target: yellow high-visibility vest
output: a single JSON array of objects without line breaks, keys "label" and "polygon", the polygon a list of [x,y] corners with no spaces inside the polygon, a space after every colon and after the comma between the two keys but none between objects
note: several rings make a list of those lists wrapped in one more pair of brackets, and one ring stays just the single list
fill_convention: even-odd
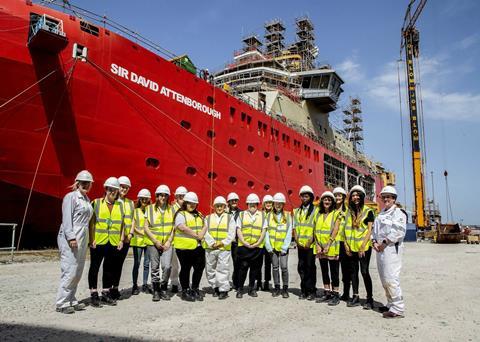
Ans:
[{"label": "yellow high-visibility vest", "polygon": [[[360,216],[361,220],[358,228],[354,228],[353,225],[352,215],[350,210],[347,210],[345,219],[343,227],[345,243],[349,246],[352,252],[357,252],[359,251],[368,232],[368,224],[365,224],[364,221],[372,210],[365,205]],[[371,245],[370,239],[365,246],[365,252],[369,249]]]},{"label": "yellow high-visibility vest", "polygon": [[[240,228],[243,236],[244,241],[250,244],[255,244],[261,237],[265,217],[263,212],[257,211],[255,214],[255,218],[253,223],[249,215],[247,215],[245,211],[241,211],[239,215],[241,224]],[[262,241],[258,248],[263,248],[264,244],[264,241]],[[243,244],[239,239],[239,246],[243,246]]]},{"label": "yellow high-visibility vest", "polygon": [[335,210],[338,216],[337,217],[338,221],[339,219],[340,221],[339,229],[337,235],[340,242],[344,242],[344,224],[346,212],[346,208],[345,210],[339,209],[337,209]]},{"label": "yellow high-visibility vest", "polygon": [[291,214],[287,211],[283,211],[282,221],[278,222],[276,213],[272,212],[268,213],[267,218],[267,222],[268,226],[267,229],[269,237],[269,241],[274,251],[281,252],[283,244],[287,235],[289,225],[291,224]]},{"label": "yellow high-visibility vest", "polygon": [[[174,224],[174,210],[172,206],[167,205],[163,212],[154,204],[150,204],[146,209],[146,214],[149,225],[150,230],[155,237],[161,244],[165,244],[169,238],[172,232]],[[155,244],[147,235],[145,238],[145,242],[148,247]]]},{"label": "yellow high-visibility vest", "polygon": [[[314,221],[319,209],[316,205],[307,219],[305,212],[304,214],[302,208],[294,209],[295,228],[297,239],[297,243],[303,248],[311,238],[312,239],[314,235],[313,230],[314,232],[315,221]],[[309,248],[314,248],[313,242]]]},{"label": "yellow high-visibility vest", "polygon": [[112,210],[110,211],[104,198],[99,198],[93,201],[93,205],[95,214],[95,241],[96,245],[104,245],[109,243],[113,246],[118,246],[120,241],[121,233],[123,227],[124,217],[124,213],[123,204],[117,200],[114,202]]},{"label": "yellow high-visibility vest", "polygon": [[[134,211],[134,215],[133,215],[135,223],[135,228],[140,231],[144,232],[145,217],[145,213],[143,212],[141,208],[136,208]],[[147,245],[146,244],[145,240],[149,238],[144,235],[142,235],[138,234],[134,229],[132,240],[131,238],[130,245],[133,247],[144,247]]]},{"label": "yellow high-visibility vest", "polygon": [[[176,249],[185,250],[192,250],[198,248],[198,240],[195,238],[182,232],[179,228],[175,228],[174,243]],[[203,226],[203,218],[199,215],[195,216],[185,210],[181,210],[177,215],[183,215],[185,218],[187,228],[188,226],[192,230],[197,234],[202,230]]]},{"label": "yellow high-visibility vest", "polygon": [[[334,210],[327,214],[326,216],[322,213],[317,213],[316,223],[314,232],[316,241],[320,246],[325,247],[329,242],[334,230],[336,221],[340,214]],[[337,231],[337,235],[334,241],[330,243],[330,247],[325,256],[335,257],[339,255],[339,249],[340,245],[339,240],[339,235]],[[315,244],[314,252],[315,254],[319,252]]]},{"label": "yellow high-visibility vest", "polygon": [[[123,200],[124,214],[124,227],[129,231],[131,227],[135,208],[134,207],[134,202],[128,198],[124,198]],[[122,202],[122,200],[119,201]]]},{"label": "yellow high-visibility vest", "polygon": [[[215,241],[216,243],[221,242],[228,237],[228,230],[231,217],[228,213],[224,213],[219,217],[216,213],[208,215],[205,219],[207,227],[207,231],[210,235]],[[231,249],[231,244],[218,249],[230,251]],[[202,245],[205,249],[209,249],[209,247],[203,239]]]}]

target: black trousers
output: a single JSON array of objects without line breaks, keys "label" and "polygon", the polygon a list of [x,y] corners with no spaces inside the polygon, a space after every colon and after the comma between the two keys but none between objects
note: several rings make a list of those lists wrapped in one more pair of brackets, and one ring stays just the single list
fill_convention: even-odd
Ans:
[{"label": "black trousers", "polygon": [[109,243],[103,245],[97,245],[96,248],[90,248],[90,252],[91,260],[88,275],[89,289],[96,289],[98,284],[98,274],[101,265],[103,261],[102,289],[108,289],[112,287],[115,281],[116,271],[116,264],[118,257],[119,252],[115,246],[113,246]]},{"label": "black trousers", "polygon": [[[270,282],[272,277],[272,265],[271,256],[265,248],[263,248],[262,251],[262,263],[259,268],[264,267],[264,274],[263,281],[268,282]],[[261,284],[262,282],[262,272],[260,271],[258,275],[257,281],[257,285]]]},{"label": "black trousers", "polygon": [[320,259],[320,265],[321,267],[323,284],[326,285],[332,285],[332,287],[337,288],[339,287],[339,260],[330,260],[326,258],[322,258],[324,259]]},{"label": "black trousers", "polygon": [[238,277],[239,271],[239,267],[238,260],[237,256],[238,244],[235,240],[231,244],[231,253],[233,268],[232,279],[233,287],[238,289],[239,285],[239,275]]},{"label": "black trousers", "polygon": [[199,289],[199,287],[202,275],[205,268],[205,251],[202,246],[198,246],[196,249],[190,250],[183,250],[177,249],[175,250],[180,264],[180,268],[179,277],[180,283],[182,290],[190,288],[190,272],[193,267],[192,282],[192,289]]},{"label": "black trousers", "polygon": [[367,295],[367,299],[373,298],[373,287],[371,277],[369,273],[369,265],[372,252],[372,248],[369,248],[365,253],[364,257],[360,258],[357,252],[352,252],[352,256],[348,259],[351,265],[349,265],[351,273],[352,286],[353,290],[353,294],[358,294],[359,290],[359,269],[362,276],[366,291]]},{"label": "black trousers", "polygon": [[116,267],[115,276],[114,280],[113,287],[118,287],[120,282],[121,277],[124,263],[129,250],[130,244],[128,243],[124,243],[122,248],[117,254],[117,259],[115,262]]},{"label": "black trousers", "polygon": [[299,247],[297,248],[298,254],[298,263],[297,270],[299,274],[301,280],[300,285],[302,293],[306,295],[315,294],[316,290],[316,273],[315,256],[312,248],[305,249]]},{"label": "black trousers", "polygon": [[247,276],[248,271],[249,273],[249,287],[254,289],[255,282],[258,278],[258,274],[261,273],[262,259],[263,255],[262,252],[263,248],[255,248],[251,249],[244,246],[240,246],[237,251],[237,255],[239,266],[238,280],[239,282],[239,289],[243,289]]},{"label": "black trousers", "polygon": [[343,291],[344,294],[349,295],[350,291],[351,283],[351,275],[352,271],[350,269],[351,262],[348,261],[350,257],[346,254],[345,250],[345,246],[343,241],[341,241],[340,244],[339,257],[340,265],[342,275]]}]

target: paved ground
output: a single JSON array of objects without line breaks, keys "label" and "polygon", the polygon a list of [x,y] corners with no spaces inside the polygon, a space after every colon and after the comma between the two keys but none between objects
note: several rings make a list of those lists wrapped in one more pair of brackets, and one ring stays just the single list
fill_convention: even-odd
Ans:
[{"label": "paved ground", "polygon": [[[480,245],[436,245],[428,243],[411,243],[406,245],[402,282],[407,308],[406,318],[398,320],[384,320],[378,312],[364,310],[360,308],[347,308],[344,303],[334,308],[297,299],[299,279],[296,270],[296,250],[292,251],[290,257],[290,285],[292,293],[289,299],[274,298],[268,293],[261,293],[257,299],[246,296],[241,300],[234,298],[234,293],[224,302],[208,296],[204,302],[186,303],[175,297],[169,302],[152,303],[150,295],[142,294],[120,301],[117,307],[91,308],[68,316],[54,312],[54,301],[59,275],[59,263],[51,257],[22,255],[20,264],[0,264],[0,341],[39,340],[52,341],[79,340],[86,341],[147,340],[220,341],[236,340],[245,341],[310,341],[330,338],[334,341],[352,340],[425,341],[478,341],[480,337]],[[374,282],[375,301],[383,302],[384,298],[373,259],[371,271]],[[133,263],[130,257],[124,267],[124,274],[121,285],[125,288],[130,287],[130,271]],[[88,298],[87,265],[80,287],[79,298]],[[365,293],[361,284],[361,297]],[[35,262],[28,262],[31,257]]]}]

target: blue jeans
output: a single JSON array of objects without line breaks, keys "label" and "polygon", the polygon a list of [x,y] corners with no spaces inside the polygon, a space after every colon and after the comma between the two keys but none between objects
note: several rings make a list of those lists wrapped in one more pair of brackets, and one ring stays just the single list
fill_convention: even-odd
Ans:
[{"label": "blue jeans", "polygon": [[132,273],[133,281],[133,285],[137,285],[138,276],[141,259],[143,253],[144,257],[143,268],[144,268],[143,275],[143,285],[147,285],[148,281],[149,272],[150,264],[150,260],[149,255],[146,251],[146,247],[138,247],[134,246],[133,248],[134,262]]}]

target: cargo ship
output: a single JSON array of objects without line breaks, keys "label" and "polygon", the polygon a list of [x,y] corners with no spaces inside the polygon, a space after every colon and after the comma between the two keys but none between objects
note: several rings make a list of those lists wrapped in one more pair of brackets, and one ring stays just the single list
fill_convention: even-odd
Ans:
[{"label": "cargo ship", "polygon": [[[103,194],[102,182],[109,176],[128,175],[133,184],[129,197],[134,198],[139,189],[146,187],[153,191],[158,184],[167,184],[172,190],[181,184],[199,194],[201,211],[208,212],[213,197],[235,191],[243,199],[252,191],[261,196],[281,192],[286,194],[289,209],[299,204],[298,189],[305,184],[311,185],[318,194],[335,186],[349,187],[361,183],[366,189],[368,199],[373,203],[389,175],[379,163],[369,160],[358,148],[358,130],[352,125],[348,134],[329,125],[329,113],[336,110],[344,81],[330,65],[316,63],[318,49],[314,44],[313,22],[307,18],[297,18],[297,41],[287,46],[284,42],[285,27],[279,19],[266,23],[264,42],[255,35],[244,37],[242,49],[234,53],[234,60],[218,71],[198,70],[187,55],[176,56],[149,40],[108,19],[64,2],[35,3],[27,0],[0,0],[0,7],[0,158],[0,222],[13,222],[23,226],[20,248],[53,246],[61,219],[61,201],[79,170],[88,169],[93,173],[95,181],[90,197],[94,198]],[[359,122],[358,116],[344,121]]]}]

